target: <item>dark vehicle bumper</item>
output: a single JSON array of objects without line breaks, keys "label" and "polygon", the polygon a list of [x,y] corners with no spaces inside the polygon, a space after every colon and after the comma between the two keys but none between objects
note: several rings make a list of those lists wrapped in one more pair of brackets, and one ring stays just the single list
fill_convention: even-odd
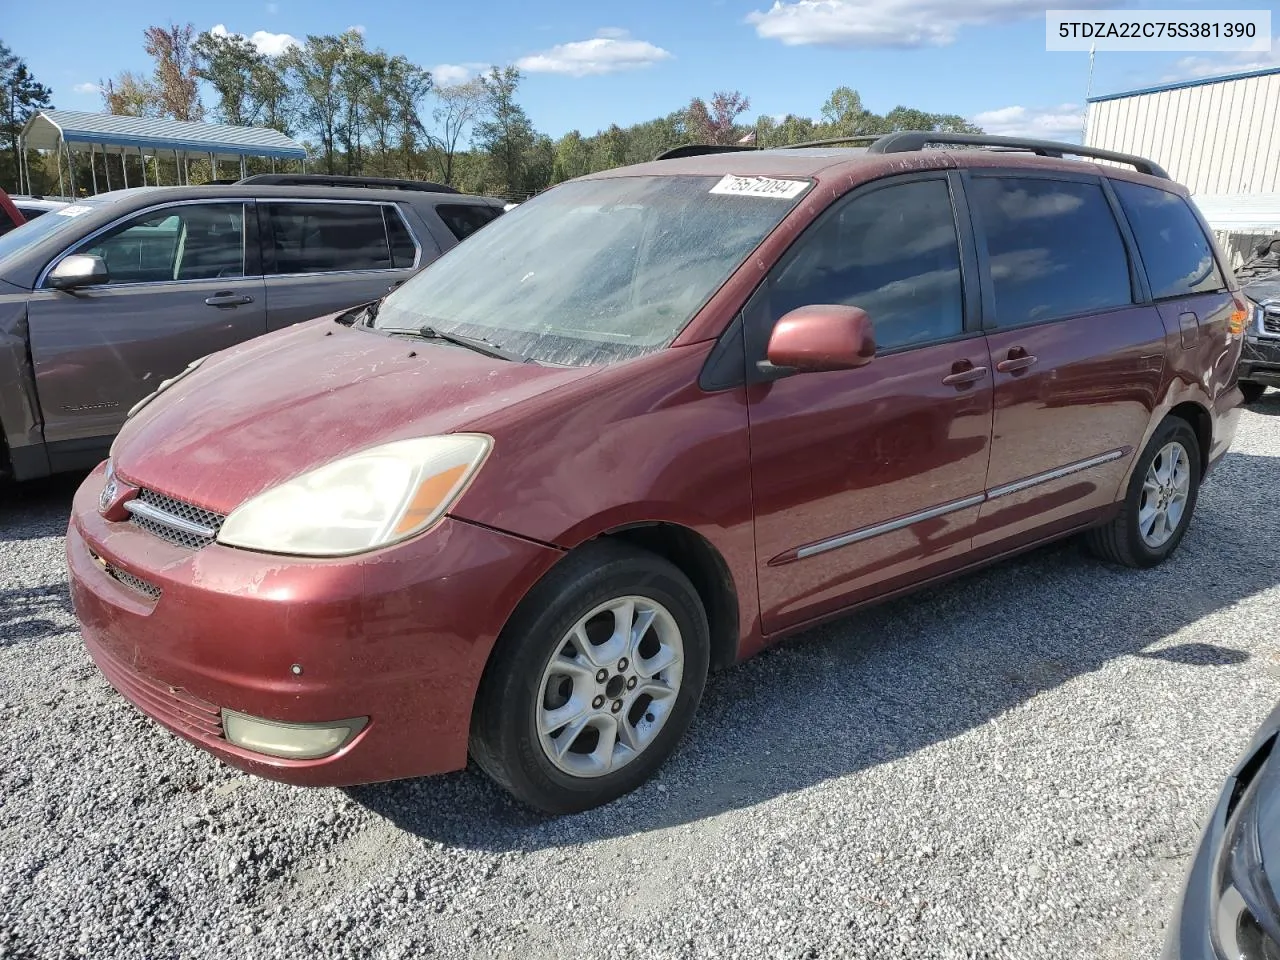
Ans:
[{"label": "dark vehicle bumper", "polygon": [[1250,336],[1245,339],[1238,371],[1238,380],[1261,383],[1269,386],[1280,387],[1280,338],[1271,339]]},{"label": "dark vehicle bumper", "polygon": [[1250,761],[1280,730],[1280,707],[1276,708],[1259,729],[1224,784],[1204,829],[1173,914],[1168,925],[1162,960],[1225,960],[1213,946],[1210,935],[1214,874],[1226,831],[1228,806],[1242,770],[1247,769]]},{"label": "dark vehicle bumper", "polygon": [[[492,643],[518,599],[561,555],[558,551],[487,528],[447,518],[428,534],[364,557],[314,561],[270,556],[213,544],[196,551],[169,543],[127,522],[108,522],[96,510],[105,470],[99,466],[76,494],[66,546],[71,595],[87,650],[112,686],[153,719],[231,765],[258,775],[299,785],[334,786],[424,776],[465,766],[472,700]],[[322,724],[367,717],[364,727],[334,754],[316,759],[281,759],[232,744],[224,732],[224,710],[285,724]]]}]

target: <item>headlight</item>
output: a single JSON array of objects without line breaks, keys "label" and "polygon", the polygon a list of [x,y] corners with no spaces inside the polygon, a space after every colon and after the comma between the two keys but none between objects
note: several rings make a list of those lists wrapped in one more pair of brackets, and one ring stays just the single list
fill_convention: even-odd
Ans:
[{"label": "headlight", "polygon": [[1275,898],[1262,865],[1258,837],[1257,803],[1253,803],[1255,790],[1251,789],[1244,794],[1227,826],[1223,851],[1217,867],[1212,912],[1212,934],[1221,956],[1236,960],[1280,960],[1280,931],[1277,927]]},{"label": "headlight", "polygon": [[161,381],[153,392],[136,403],[126,414],[126,420],[132,417],[161,393],[197,369],[208,357],[207,355],[189,363],[186,368],[174,376]]},{"label": "headlight", "polygon": [[431,526],[453,505],[487,457],[493,439],[483,434],[453,434],[396,442],[376,447],[317,468],[247,501],[227,516],[216,538],[222,544],[273,553],[313,556],[341,556],[363,552],[410,538]]}]

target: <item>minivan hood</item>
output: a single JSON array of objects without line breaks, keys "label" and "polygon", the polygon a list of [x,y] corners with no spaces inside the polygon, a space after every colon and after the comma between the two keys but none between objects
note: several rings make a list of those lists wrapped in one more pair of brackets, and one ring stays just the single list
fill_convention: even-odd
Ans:
[{"label": "minivan hood", "polygon": [[252,496],[322,464],[385,442],[460,431],[496,410],[525,401],[597,372],[591,368],[557,368],[499,360],[439,342],[388,336],[373,331],[342,326],[327,317],[273,333],[212,356],[202,366],[147,404],[125,424],[113,448],[113,462],[124,480],[226,514]]}]

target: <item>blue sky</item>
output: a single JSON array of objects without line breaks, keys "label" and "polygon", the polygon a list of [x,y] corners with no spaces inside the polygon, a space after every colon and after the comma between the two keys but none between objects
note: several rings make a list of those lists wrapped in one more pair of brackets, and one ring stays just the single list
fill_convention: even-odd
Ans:
[{"label": "blue sky", "polygon": [[[1275,3],[1088,0],[776,0],[649,0],[645,4],[579,0],[544,3],[515,0],[444,4],[407,0],[346,4],[325,0],[226,0],[187,7],[198,30],[222,27],[251,37],[264,49],[277,50],[294,38],[360,26],[369,45],[404,55],[451,81],[489,64],[520,64],[526,75],[520,98],[538,129],[556,137],[575,127],[588,134],[614,121],[622,125],[658,116],[720,89],[739,89],[751,98],[751,115],[797,113],[816,116],[830,89],[846,84],[860,91],[867,106],[881,113],[899,104],[968,116],[994,132],[1078,138],[1088,71],[1088,53],[1046,53],[1044,10],[1049,7],[1116,7],[1176,9],[1272,9],[1274,30],[1280,29]],[[0,38],[28,62],[38,78],[53,88],[58,108],[100,109],[94,84],[124,69],[149,70],[141,35],[146,25],[163,21],[163,5],[137,0],[57,0],[55,22],[46,8],[20,0],[0,0],[6,7]],[[1280,39],[1269,53],[1098,53],[1093,84],[1094,94],[1280,64]]]}]

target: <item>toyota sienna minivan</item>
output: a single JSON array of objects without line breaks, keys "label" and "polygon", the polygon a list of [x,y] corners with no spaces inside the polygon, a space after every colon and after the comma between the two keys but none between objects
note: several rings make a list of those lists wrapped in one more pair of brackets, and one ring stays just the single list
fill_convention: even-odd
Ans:
[{"label": "toyota sienna minivan", "polygon": [[90,655],[118,691],[163,725],[242,770],[300,785],[346,785],[456,771],[469,757],[520,800],[548,813],[584,810],[636,788],[671,754],[695,713],[708,671],[746,658],[791,632],[1073,533],[1109,562],[1143,568],[1167,559],[1189,528],[1201,482],[1232,441],[1241,397],[1234,378],[1249,309],[1185,191],[1148,160],[1069,145],[965,135],[896,134],[860,149],[829,145],[773,150],[682,148],[651,163],[603,172],[557,186],[509,212],[378,302],[269,334],[198,360],[131,412],[109,455],[77,491],[67,544],[74,603]]}]

